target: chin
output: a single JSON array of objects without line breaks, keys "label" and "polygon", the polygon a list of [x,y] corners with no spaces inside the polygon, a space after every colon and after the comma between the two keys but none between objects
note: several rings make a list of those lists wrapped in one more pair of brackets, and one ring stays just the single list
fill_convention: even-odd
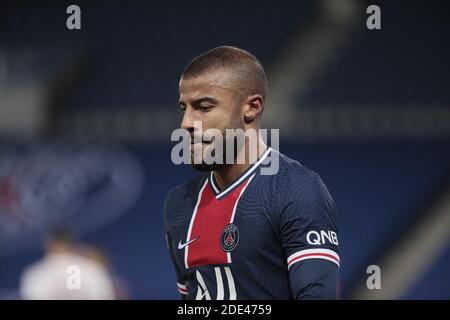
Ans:
[{"label": "chin", "polygon": [[217,163],[209,164],[203,163],[197,164],[191,163],[192,167],[196,170],[202,172],[208,172],[216,170],[224,166],[224,164],[215,164]]}]

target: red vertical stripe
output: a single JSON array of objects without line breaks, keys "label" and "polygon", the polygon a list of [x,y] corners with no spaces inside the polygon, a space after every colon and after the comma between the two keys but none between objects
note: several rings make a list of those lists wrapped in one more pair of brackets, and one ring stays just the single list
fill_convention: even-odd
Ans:
[{"label": "red vertical stripe", "polygon": [[210,186],[205,188],[201,197],[192,227],[190,240],[198,237],[198,240],[192,242],[189,246],[187,261],[190,268],[204,265],[217,264],[227,264],[227,253],[221,248],[221,236],[226,226],[230,223],[234,207],[241,193],[247,184],[247,180],[224,197],[217,200]]}]

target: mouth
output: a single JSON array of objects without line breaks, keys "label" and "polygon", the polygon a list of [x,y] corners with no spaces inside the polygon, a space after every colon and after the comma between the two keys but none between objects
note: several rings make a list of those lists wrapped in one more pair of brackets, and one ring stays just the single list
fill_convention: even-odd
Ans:
[{"label": "mouth", "polygon": [[211,141],[203,141],[200,139],[195,139],[191,138],[190,143],[191,146],[198,145],[207,145],[211,144]]}]

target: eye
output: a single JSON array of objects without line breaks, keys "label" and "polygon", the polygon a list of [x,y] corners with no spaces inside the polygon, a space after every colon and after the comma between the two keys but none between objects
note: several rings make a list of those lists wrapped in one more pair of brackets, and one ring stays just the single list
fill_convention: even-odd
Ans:
[{"label": "eye", "polygon": [[185,112],[186,110],[186,106],[182,105],[179,106],[179,107],[182,112]]},{"label": "eye", "polygon": [[199,108],[202,112],[206,112],[210,110],[212,107],[213,106],[205,105],[201,105]]}]

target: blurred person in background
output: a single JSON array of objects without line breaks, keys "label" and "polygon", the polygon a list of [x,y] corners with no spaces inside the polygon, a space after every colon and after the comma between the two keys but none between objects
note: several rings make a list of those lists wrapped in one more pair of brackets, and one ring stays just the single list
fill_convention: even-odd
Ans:
[{"label": "blurred person in background", "polygon": [[22,299],[31,300],[110,300],[115,299],[115,291],[113,281],[107,269],[101,264],[81,252],[74,242],[72,238],[66,231],[58,230],[50,235],[45,244],[45,256],[39,261],[26,268],[22,275],[20,283],[20,294]]},{"label": "blurred person in background", "polygon": [[108,256],[101,248],[95,246],[85,245],[80,249],[83,256],[102,267],[108,272],[113,283],[115,295],[115,299],[120,300],[126,300],[130,299],[130,292],[129,287],[126,281],[118,275],[114,269]]}]

